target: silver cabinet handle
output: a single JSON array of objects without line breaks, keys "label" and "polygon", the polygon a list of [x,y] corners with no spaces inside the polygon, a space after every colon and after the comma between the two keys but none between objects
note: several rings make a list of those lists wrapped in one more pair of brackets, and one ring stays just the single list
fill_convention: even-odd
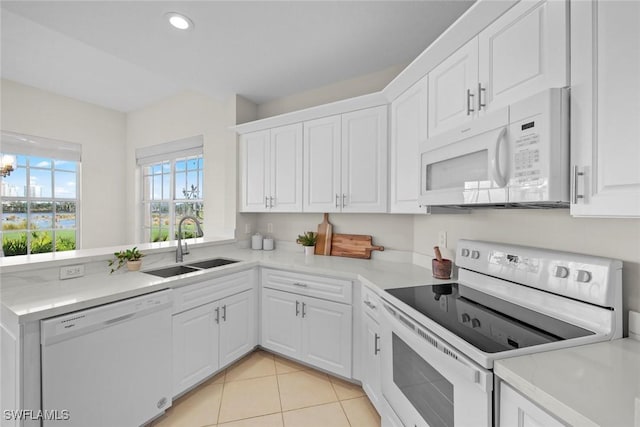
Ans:
[{"label": "silver cabinet handle", "polygon": [[380,335],[376,333],[375,332],[374,339],[374,355],[377,355],[380,351],[379,345]]},{"label": "silver cabinet handle", "polygon": [[300,312],[299,309],[299,303],[300,305],[299,301],[296,300],[296,317],[298,316]]},{"label": "silver cabinet handle", "polygon": [[365,300],[364,303],[366,305],[370,308],[375,310],[376,309],[376,305],[375,305],[369,301],[367,300]]},{"label": "silver cabinet handle", "polygon": [[478,111],[482,111],[482,107],[486,107],[486,103],[483,103],[482,101],[482,97],[483,93],[487,90],[484,88],[483,88],[481,83],[478,83]]},{"label": "silver cabinet handle", "polygon": [[308,287],[308,285],[304,283],[296,282],[294,282],[293,285],[295,286],[302,287],[306,287],[304,288]]},{"label": "silver cabinet handle", "polygon": [[302,305],[302,317],[303,319],[306,315],[306,303],[303,302]]},{"label": "silver cabinet handle", "polygon": [[578,194],[578,177],[584,176],[585,174],[584,172],[580,172],[577,165],[574,165],[573,170],[573,188],[572,186],[573,194],[573,204],[577,204],[578,203],[578,199],[584,199],[584,195],[580,194]]},{"label": "silver cabinet handle", "polygon": [[339,196],[336,192],[335,197],[335,206],[336,208],[340,207],[339,202]]},{"label": "silver cabinet handle", "polygon": [[274,207],[274,202],[275,198],[273,197],[269,197],[269,207],[272,208]]},{"label": "silver cabinet handle", "polygon": [[225,303],[222,308],[223,312],[222,316],[222,320],[226,322],[226,309],[227,307]]},{"label": "silver cabinet handle", "polygon": [[216,314],[215,320],[218,325],[219,323],[220,314],[219,310],[221,310],[217,306],[215,310]]},{"label": "silver cabinet handle", "polygon": [[472,94],[470,89],[467,89],[467,114],[468,116],[472,114],[471,113],[475,111],[473,108],[471,108],[472,103],[471,98],[475,97],[474,96],[474,94]]},{"label": "silver cabinet handle", "polygon": [[346,194],[343,193],[342,196],[342,207],[345,207],[346,205]]},{"label": "silver cabinet handle", "polygon": [[268,199],[269,201],[269,199],[266,195],[265,198],[265,208],[269,208]]}]

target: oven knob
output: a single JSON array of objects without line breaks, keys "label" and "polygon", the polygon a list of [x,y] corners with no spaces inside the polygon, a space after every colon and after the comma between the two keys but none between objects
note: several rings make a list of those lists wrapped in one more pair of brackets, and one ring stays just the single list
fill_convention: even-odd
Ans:
[{"label": "oven knob", "polygon": [[464,313],[461,315],[461,319],[463,323],[468,323],[471,319],[469,314]]},{"label": "oven knob", "polygon": [[470,253],[469,249],[464,248],[462,249],[461,250],[461,256],[466,257],[468,257]]},{"label": "oven knob", "polygon": [[480,322],[477,318],[473,318],[475,319],[472,319],[471,324],[473,328],[477,328],[481,326]]},{"label": "oven knob", "polygon": [[576,279],[578,282],[586,283],[590,281],[591,279],[591,273],[587,271],[583,270],[578,270],[577,274]]},{"label": "oven knob", "polygon": [[561,266],[556,266],[555,273],[554,271],[554,276],[560,278],[564,278],[568,277],[569,273],[569,269],[567,267]]},{"label": "oven knob", "polygon": [[471,258],[473,259],[477,259],[481,256],[480,255],[479,251],[475,250],[474,249],[471,253]]}]

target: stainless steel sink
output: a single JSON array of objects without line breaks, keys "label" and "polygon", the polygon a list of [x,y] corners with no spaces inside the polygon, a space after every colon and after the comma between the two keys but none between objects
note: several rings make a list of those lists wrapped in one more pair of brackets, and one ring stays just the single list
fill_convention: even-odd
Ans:
[{"label": "stainless steel sink", "polygon": [[240,261],[221,258],[215,258],[213,259],[206,260],[198,262],[190,263],[189,262],[188,266],[197,268],[202,269],[209,269],[238,262]]},{"label": "stainless steel sink", "polygon": [[144,271],[145,273],[165,278],[171,277],[179,275],[193,272],[199,269],[182,265],[177,265],[179,266],[174,266]]},{"label": "stainless steel sink", "polygon": [[191,263],[187,265],[181,265],[173,266],[151,270],[143,271],[145,273],[161,277],[166,278],[202,270],[205,269],[209,269],[235,263],[240,261],[221,258],[214,258],[212,259]]}]

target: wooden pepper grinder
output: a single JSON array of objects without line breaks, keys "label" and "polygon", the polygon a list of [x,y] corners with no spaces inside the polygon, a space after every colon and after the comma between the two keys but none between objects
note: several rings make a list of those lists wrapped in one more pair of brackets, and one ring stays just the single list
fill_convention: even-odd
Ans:
[{"label": "wooden pepper grinder", "polygon": [[435,245],[434,249],[435,255],[435,259],[432,260],[432,273],[434,278],[443,279],[450,279],[452,267],[452,263],[451,260],[445,259],[442,256],[439,247]]}]

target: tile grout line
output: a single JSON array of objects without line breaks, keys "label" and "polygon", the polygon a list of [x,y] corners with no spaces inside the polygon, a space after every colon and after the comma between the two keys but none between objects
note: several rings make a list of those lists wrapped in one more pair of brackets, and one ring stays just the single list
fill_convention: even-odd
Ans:
[{"label": "tile grout line", "polygon": [[224,392],[226,385],[226,377],[227,369],[225,368],[226,369],[222,372],[223,376],[222,387],[219,404],[218,407],[218,413],[216,419],[216,425],[218,425],[220,418],[222,406],[222,404],[224,396]]},{"label": "tile grout line", "polygon": [[335,394],[341,409],[347,420],[347,424],[348,423],[350,427],[352,427],[351,420],[350,420],[348,415],[345,410],[341,400],[336,390],[334,383],[329,378],[329,382]]}]

